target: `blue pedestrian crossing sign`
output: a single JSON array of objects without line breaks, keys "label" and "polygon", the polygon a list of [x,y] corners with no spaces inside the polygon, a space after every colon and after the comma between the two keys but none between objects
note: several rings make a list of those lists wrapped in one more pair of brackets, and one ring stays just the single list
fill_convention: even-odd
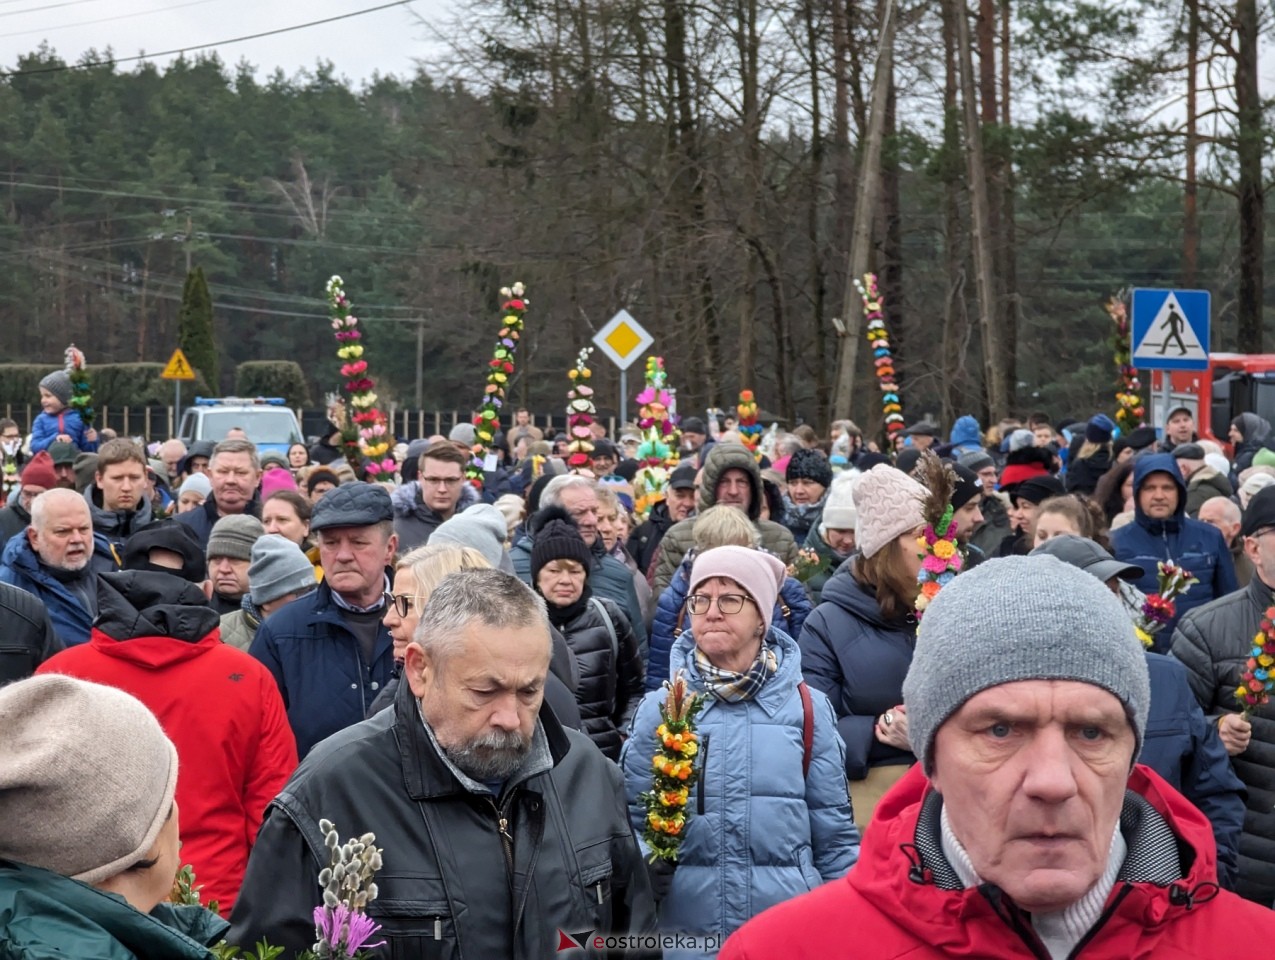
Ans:
[{"label": "blue pedestrian crossing sign", "polygon": [[1132,291],[1132,364],[1135,368],[1153,370],[1206,370],[1209,365],[1211,303],[1210,292],[1201,290],[1176,290],[1139,288]]}]

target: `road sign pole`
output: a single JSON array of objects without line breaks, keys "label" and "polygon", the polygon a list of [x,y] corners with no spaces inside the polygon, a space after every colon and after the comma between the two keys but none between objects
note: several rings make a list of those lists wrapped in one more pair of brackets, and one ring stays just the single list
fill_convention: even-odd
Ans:
[{"label": "road sign pole", "polygon": [[620,428],[622,429],[624,423],[627,422],[627,369],[621,369],[619,382],[620,396],[619,406],[620,414]]},{"label": "road sign pole", "polygon": [[1170,371],[1166,370],[1160,370],[1161,384],[1161,401],[1160,420],[1163,429],[1167,430],[1167,420],[1172,401],[1172,388]]},{"label": "road sign pole", "polygon": [[175,396],[174,415],[177,419],[174,429],[174,434],[180,421],[181,411],[181,380],[175,380]]}]

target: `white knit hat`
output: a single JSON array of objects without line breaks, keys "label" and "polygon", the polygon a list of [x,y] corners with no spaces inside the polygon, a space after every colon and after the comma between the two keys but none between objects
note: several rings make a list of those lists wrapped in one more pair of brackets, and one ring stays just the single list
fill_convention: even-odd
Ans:
[{"label": "white knit hat", "polygon": [[178,770],[177,752],[146,705],[121,690],[57,674],[47,674],[14,683],[0,690],[0,849],[0,858],[27,863],[92,885],[119,874],[148,855],[172,809]]},{"label": "white knit hat", "polygon": [[861,475],[856,471],[839,474],[835,477],[829,489],[822,513],[820,528],[821,533],[829,529],[838,530],[855,530],[857,523],[857,514],[853,493],[854,481]]},{"label": "white knit hat", "polygon": [[853,487],[853,499],[857,512],[856,540],[863,557],[871,557],[893,540],[924,524],[923,504],[928,492],[921,484],[893,466],[879,464],[857,479]]}]

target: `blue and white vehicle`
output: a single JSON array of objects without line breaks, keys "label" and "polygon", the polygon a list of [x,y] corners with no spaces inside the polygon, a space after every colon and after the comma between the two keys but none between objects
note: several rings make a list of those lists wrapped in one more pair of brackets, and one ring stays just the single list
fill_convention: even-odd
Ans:
[{"label": "blue and white vehicle", "polygon": [[242,429],[261,453],[276,452],[286,454],[291,443],[304,442],[300,425],[294,411],[287,406],[284,398],[270,397],[243,398],[238,397],[206,398],[196,397],[194,405],[183,412],[177,436],[188,445],[195,440],[221,441],[233,427]]}]

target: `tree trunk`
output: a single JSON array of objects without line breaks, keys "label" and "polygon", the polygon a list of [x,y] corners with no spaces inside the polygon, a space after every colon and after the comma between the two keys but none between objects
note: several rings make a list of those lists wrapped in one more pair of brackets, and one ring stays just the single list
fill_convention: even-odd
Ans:
[{"label": "tree trunk", "polygon": [[881,154],[893,68],[893,46],[896,16],[893,0],[885,0],[876,68],[873,81],[872,102],[860,167],[860,181],[855,213],[854,230],[849,257],[842,316],[846,331],[842,344],[832,419],[849,419],[852,404],[854,380],[858,356],[862,311],[860,298],[854,285],[868,268],[872,239],[872,229],[881,189]]},{"label": "tree trunk", "polygon": [[[742,129],[745,159],[743,205],[740,219],[745,237],[756,238],[760,234],[759,213],[761,194],[762,169],[758,61],[759,39],[757,33],[757,0],[737,0],[737,37],[741,89]],[[739,305],[738,350],[738,370],[741,389],[754,388],[756,380],[755,359],[756,355],[755,334],[758,286],[756,256],[751,246],[745,245],[742,251],[744,258],[744,275]]]},{"label": "tree trunk", "polygon": [[942,415],[945,423],[953,423],[964,407],[962,348],[968,319],[965,305],[964,248],[959,196],[962,189],[959,162],[961,147],[960,141],[955,11],[951,2],[942,6],[945,61],[943,149],[942,171],[944,206],[944,272],[946,289],[941,360],[942,400]]},{"label": "tree trunk", "polygon": [[1197,159],[1199,145],[1198,126],[1198,92],[1199,12],[1198,0],[1186,0],[1188,24],[1187,41],[1186,158],[1186,168],[1184,194],[1183,262],[1182,279],[1184,287],[1194,288],[1197,282],[1199,241]]},{"label": "tree trunk", "polygon": [[1242,353],[1263,353],[1263,296],[1264,198],[1262,180],[1263,129],[1258,80],[1258,16],[1256,0],[1236,0],[1236,15],[1238,47],[1235,80],[1238,121],[1239,213],[1240,229],[1239,248],[1238,347]]},{"label": "tree trunk", "polygon": [[[824,406],[826,398],[826,347],[825,312],[826,280],[819,222],[824,203],[823,190],[824,140],[822,127],[821,88],[819,70],[821,59],[813,0],[805,0],[802,9],[806,32],[811,120],[811,148],[806,217],[807,242],[809,246],[809,279],[812,301],[812,321],[815,349],[816,390],[814,420],[821,427],[828,423]],[[834,10],[840,5],[833,2]]]},{"label": "tree trunk", "polygon": [[1004,335],[1001,326],[1001,314],[998,308],[994,270],[995,247],[989,206],[988,179],[977,106],[972,48],[965,0],[948,0],[954,4],[963,110],[966,158],[971,202],[972,241],[985,367],[985,390],[990,421],[995,422],[1007,417],[1009,410],[1004,368],[1000,361]]},{"label": "tree trunk", "polygon": [[[833,0],[831,7],[834,77],[833,153],[834,171],[834,262],[846,263],[849,249],[854,188],[849,134],[850,116],[849,40],[847,6],[853,0]],[[827,373],[828,367],[826,355],[827,337],[821,330],[819,364],[816,374],[816,396],[820,423],[830,423],[832,418],[833,389]],[[838,279],[848,286],[852,278],[840,278],[834,268],[829,280],[834,289]]]}]

